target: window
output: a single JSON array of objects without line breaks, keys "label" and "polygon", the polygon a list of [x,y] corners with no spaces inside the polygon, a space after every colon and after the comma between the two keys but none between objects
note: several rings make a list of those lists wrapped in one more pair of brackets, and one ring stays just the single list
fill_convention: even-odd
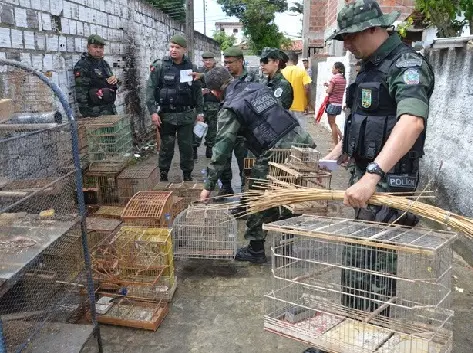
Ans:
[{"label": "window", "polygon": [[222,32],[224,32],[225,31],[223,27],[221,27],[220,30]]},{"label": "window", "polygon": [[236,28],[234,28],[233,31],[234,34],[238,33],[238,29]]}]

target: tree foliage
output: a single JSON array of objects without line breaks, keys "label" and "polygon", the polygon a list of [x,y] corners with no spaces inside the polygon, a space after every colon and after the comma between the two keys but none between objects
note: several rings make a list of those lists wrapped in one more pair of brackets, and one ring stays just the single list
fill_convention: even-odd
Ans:
[{"label": "tree foliage", "polygon": [[303,3],[299,2],[295,2],[289,9],[289,11],[294,12],[298,14],[299,14],[303,15],[304,11],[303,10]]},{"label": "tree foliage", "polygon": [[250,48],[255,54],[259,55],[264,47],[280,47],[287,44],[289,40],[279,30],[277,26],[274,22],[276,12],[285,12],[288,8],[287,0],[216,0],[228,16],[234,16],[238,18],[243,25],[245,35],[249,40],[249,44]]},{"label": "tree foliage", "polygon": [[224,51],[235,44],[236,39],[234,35],[228,35],[223,31],[215,31],[213,35],[213,39],[219,43],[220,47],[221,50]]},{"label": "tree foliage", "polygon": [[[473,0],[416,0],[416,8],[425,16],[426,22],[430,25],[437,27],[439,37],[454,37],[460,34],[464,26],[468,21],[470,24],[470,33],[473,33]],[[463,13],[465,16],[465,20],[457,20],[457,16],[461,16]]]},{"label": "tree foliage", "polygon": [[186,18],[185,0],[144,0],[153,6],[159,9],[170,16],[171,18],[176,20],[180,22],[184,22]]}]

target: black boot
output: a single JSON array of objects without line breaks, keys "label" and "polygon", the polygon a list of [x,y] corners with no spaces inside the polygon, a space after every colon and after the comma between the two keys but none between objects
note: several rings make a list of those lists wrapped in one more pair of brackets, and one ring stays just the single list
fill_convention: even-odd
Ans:
[{"label": "black boot", "polygon": [[197,151],[197,147],[193,147],[193,158],[194,160],[198,159]]},{"label": "black boot", "polygon": [[191,174],[191,172],[183,172],[183,181],[193,181]]},{"label": "black boot", "polygon": [[325,351],[323,351],[316,348],[310,347],[312,348],[309,348],[303,351],[302,353],[328,353]]},{"label": "black boot", "polygon": [[161,170],[160,173],[160,181],[168,181],[168,171],[165,170]]},{"label": "black boot", "polygon": [[[251,241],[248,246],[240,248],[237,252],[235,258],[236,261],[247,261],[253,263],[261,264],[267,262],[267,260],[266,256],[264,252],[264,246],[256,251],[252,247]],[[262,241],[260,242],[264,244]]]},{"label": "black boot", "polygon": [[206,148],[206,158],[211,158],[212,156],[212,147],[208,146]]}]

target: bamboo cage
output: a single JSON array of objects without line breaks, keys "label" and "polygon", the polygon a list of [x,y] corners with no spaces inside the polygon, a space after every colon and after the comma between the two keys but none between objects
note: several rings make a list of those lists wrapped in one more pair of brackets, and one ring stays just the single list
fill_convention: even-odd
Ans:
[{"label": "bamboo cage", "polygon": [[149,191],[153,190],[154,186],[159,182],[158,169],[157,165],[154,162],[153,164],[144,162],[146,163],[141,163],[126,167],[117,177],[117,183],[118,195],[120,203],[124,205],[139,191]]},{"label": "bamboo cage", "polygon": [[272,236],[272,289],[265,295],[264,324],[265,330],[309,344],[321,350],[339,353],[389,352],[394,353],[446,353],[452,350],[452,330],[453,320],[451,283],[453,254],[451,244],[456,237],[455,233],[327,217],[306,215],[263,225]]},{"label": "bamboo cage", "polygon": [[173,200],[171,191],[142,191],[135,194],[126,205],[121,216],[122,220],[129,225],[141,226],[158,227],[166,228],[171,226],[172,218],[172,204]]}]

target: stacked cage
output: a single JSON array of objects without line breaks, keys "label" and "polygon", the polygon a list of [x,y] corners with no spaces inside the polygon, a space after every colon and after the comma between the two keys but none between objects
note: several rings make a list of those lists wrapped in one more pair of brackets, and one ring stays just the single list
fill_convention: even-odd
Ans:
[{"label": "stacked cage", "polygon": [[439,353],[450,352],[452,347],[452,321],[451,300],[452,252],[450,245],[455,237],[453,233],[358,221],[306,215],[268,224],[263,227],[273,234],[272,255],[273,288],[265,297],[264,328],[271,332],[308,343],[325,351],[344,353],[379,352],[388,353]]},{"label": "stacked cage", "polygon": [[95,247],[92,253],[94,276],[98,283],[99,302],[101,305],[98,309],[98,321],[102,323],[153,330],[156,330],[168,312],[168,303],[171,299],[176,287],[170,230],[154,228],[124,226],[116,233],[105,239]]},{"label": "stacked cage", "polygon": [[[269,164],[269,173],[268,178],[271,189],[284,188],[317,188],[330,189],[331,181],[332,176],[330,172],[319,170],[318,162],[320,158],[320,153],[316,150],[308,147],[298,146],[292,146],[291,149],[277,149],[273,150]],[[307,202],[284,206],[294,214],[309,213],[323,214],[328,212],[328,201],[311,201]]]},{"label": "stacked cage", "polygon": [[[85,219],[83,200],[76,193],[82,188],[78,160],[78,149],[71,136],[78,133],[67,108],[60,105],[55,106],[55,94],[66,100],[59,89],[52,90],[46,77],[27,68],[21,63],[0,59],[0,91],[12,100],[14,114],[0,123],[0,341],[0,352],[42,352],[61,349],[64,343],[60,340],[71,331],[77,332],[78,341],[85,342],[94,329],[99,334],[94,315],[90,326],[84,318],[86,311],[95,305],[92,284],[86,280],[90,270],[84,254],[88,254],[87,237],[81,224]],[[70,119],[68,124],[61,122],[66,115]],[[71,344],[71,352],[79,349]],[[53,331],[55,338],[50,340]]]},{"label": "stacked cage", "polygon": [[154,157],[137,164],[126,167],[117,177],[117,182],[118,196],[120,204],[125,205],[138,191],[151,191],[159,181],[157,162]]},{"label": "stacked cage", "polygon": [[178,215],[174,221],[173,226],[174,255],[180,259],[190,258],[205,259],[212,259],[233,260],[236,253],[237,247],[237,222],[230,212],[228,208],[223,205],[218,205],[192,204],[184,211]]}]

